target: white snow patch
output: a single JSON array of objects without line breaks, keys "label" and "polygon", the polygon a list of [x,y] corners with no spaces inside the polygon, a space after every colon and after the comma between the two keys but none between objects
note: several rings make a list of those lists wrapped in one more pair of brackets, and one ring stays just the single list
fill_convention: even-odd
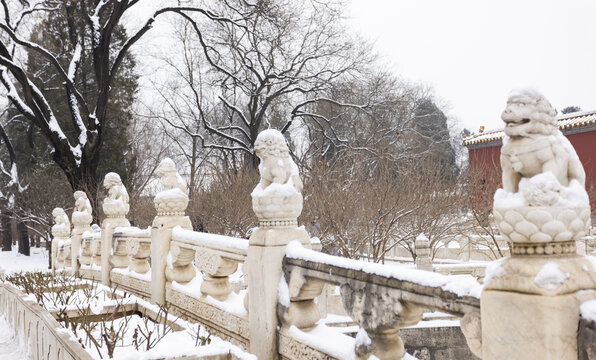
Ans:
[{"label": "white snow patch", "polygon": [[176,188],[165,190],[160,191],[155,197],[155,200],[162,200],[177,199],[181,198],[186,197],[186,195],[181,189],[176,187]]},{"label": "white snow patch", "polygon": [[562,186],[551,171],[547,171],[536,175],[531,178],[522,178],[519,184],[519,191],[516,193],[510,193],[502,189],[498,189],[495,193],[494,200],[494,206],[500,208],[507,208],[528,206],[527,197],[534,195],[542,197],[554,197],[552,206],[569,207],[578,207],[589,206],[589,199],[584,187],[575,179],[571,180],[568,186]]},{"label": "white snow patch", "polygon": [[596,300],[590,300],[585,302],[580,305],[580,311],[581,317],[589,320],[596,321]]},{"label": "white snow patch", "polygon": [[297,339],[306,343],[320,351],[339,359],[350,360],[355,360],[355,339],[323,324],[320,324],[310,331],[306,332],[299,329],[293,325],[288,329],[288,334]]},{"label": "white snow patch", "polygon": [[151,234],[151,228],[150,226],[145,229],[141,229],[137,227],[131,226],[127,227],[116,227],[114,230],[114,234],[122,234],[140,237],[146,236],[150,236]]},{"label": "white snow patch", "polygon": [[260,183],[255,187],[251,194],[252,197],[260,197],[275,194],[289,196],[287,195],[299,194],[299,193],[294,186],[291,176],[287,183],[283,184],[276,183],[272,183],[263,189]]},{"label": "white snow patch", "polygon": [[559,268],[557,264],[553,262],[547,262],[536,276],[534,279],[534,283],[539,286],[543,288],[548,290],[552,290],[556,288],[564,282],[570,277],[569,273],[563,273]]},{"label": "white snow patch", "polygon": [[334,256],[303,248],[299,241],[293,241],[286,247],[286,257],[291,258],[298,259],[326,264],[355,270],[386,277],[394,278],[403,281],[407,281],[425,286],[438,287],[446,291],[453,292],[459,296],[471,296],[479,299],[482,287],[472,276],[447,276],[440,274],[399,266],[390,266]]},{"label": "white snow patch", "polygon": [[372,343],[372,341],[365,330],[362,328],[360,328],[357,333],[356,337],[355,338],[355,345],[356,347],[363,346],[370,346]]},{"label": "white snow patch", "polygon": [[489,284],[492,279],[498,276],[500,276],[506,274],[505,270],[502,268],[501,264],[503,260],[504,259],[500,259],[489,263],[486,267],[485,273],[484,282],[485,285]]},{"label": "white snow patch", "polygon": [[0,251],[0,262],[3,272],[8,273],[12,273],[22,271],[28,272],[33,271],[49,271],[48,267],[49,265],[47,250],[39,248],[31,248],[30,255],[29,257],[19,253],[17,247],[13,245],[12,251],[8,251],[6,252]]},{"label": "white snow patch", "polygon": [[246,251],[248,250],[248,240],[244,239],[221,235],[199,232],[181,228],[180,226],[176,226],[172,231],[172,239],[184,242],[191,243],[195,242],[210,247],[215,247],[219,248],[226,247]]},{"label": "white snow patch", "polygon": [[290,304],[290,297],[288,284],[285,279],[285,275],[282,273],[279,283],[278,288],[278,301],[279,303],[287,308],[289,308]]}]

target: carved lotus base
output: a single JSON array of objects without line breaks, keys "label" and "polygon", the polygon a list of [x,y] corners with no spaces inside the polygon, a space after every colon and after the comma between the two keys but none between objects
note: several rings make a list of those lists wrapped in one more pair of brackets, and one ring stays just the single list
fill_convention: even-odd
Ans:
[{"label": "carved lotus base", "polygon": [[[566,242],[558,248],[560,254],[574,252],[574,248],[570,249],[567,243],[571,241],[579,239],[585,235],[590,225],[590,207],[533,207],[528,206],[515,208],[494,208],[493,213],[498,227],[504,237],[512,243],[545,243],[544,247],[522,247],[531,253],[518,253],[522,255],[531,255],[538,252],[542,254],[554,254],[558,252],[553,248],[557,245],[548,243]],[[520,252],[522,248],[518,247]]]},{"label": "carved lotus base", "polygon": [[154,203],[158,216],[184,216],[184,212],[188,206],[189,200],[187,195],[183,193],[179,188],[175,188],[168,190],[162,191],[157,194],[154,199]]},{"label": "carved lotus base", "polygon": [[92,222],[92,217],[89,213],[85,212],[74,211],[72,215],[72,220],[73,226],[78,227],[85,227],[85,228],[89,227]]},{"label": "carved lotus base", "polygon": [[103,204],[104,213],[106,217],[113,218],[125,218],[129,211],[129,204],[120,201],[118,202],[109,202],[106,200]]},{"label": "carved lotus base", "polygon": [[70,229],[68,229],[62,225],[58,226],[54,225],[51,230],[53,238],[69,238],[70,236]]},{"label": "carved lotus base", "polygon": [[252,204],[254,212],[261,221],[274,220],[278,222],[282,222],[285,220],[291,220],[295,221],[302,212],[303,204],[302,194],[296,193],[290,195],[276,194],[272,194],[261,196],[252,196]]}]

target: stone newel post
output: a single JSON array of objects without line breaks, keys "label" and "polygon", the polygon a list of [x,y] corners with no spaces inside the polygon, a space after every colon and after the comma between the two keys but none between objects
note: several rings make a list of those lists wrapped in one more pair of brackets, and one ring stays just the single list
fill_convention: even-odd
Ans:
[{"label": "stone newel post", "polygon": [[72,222],[73,226],[71,238],[71,255],[72,271],[75,276],[77,274],[80,266],[79,258],[80,246],[81,248],[82,234],[86,231],[91,231],[92,213],[91,205],[85,192],[83,191],[75,191],[74,194],[75,203],[72,215]]},{"label": "stone newel post", "polygon": [[506,122],[501,158],[503,173],[503,188],[495,193],[494,216],[501,233],[509,242],[512,255],[494,263],[487,269],[484,289],[481,297],[482,355],[483,360],[500,359],[577,359],[577,332],[579,320],[579,304],[587,299],[596,298],[596,271],[588,258],[576,254],[576,243],[588,230],[590,223],[590,209],[588,197],[584,189],[585,173],[574,149],[558,129],[554,110],[548,101],[534,89],[515,91],[510,96],[501,118]]},{"label": "stone newel post", "polygon": [[57,269],[57,257],[58,247],[61,242],[68,240],[70,233],[70,222],[67,215],[62,208],[55,208],[52,213],[54,219],[55,225],[52,226],[51,232],[53,237],[51,247],[51,261],[52,269],[55,270]]},{"label": "stone newel post", "polygon": [[162,191],[157,194],[154,199],[154,204],[157,211],[157,215],[154,219],[151,230],[151,300],[155,303],[164,304],[166,299],[166,273],[167,259],[170,248],[172,229],[176,226],[192,230],[192,225],[190,219],[185,215],[185,211],[188,205],[189,199],[187,195],[187,188],[184,181],[177,171],[174,163],[170,158],[165,158],[158,166],[157,171],[162,187]]},{"label": "stone newel post", "polygon": [[282,272],[282,261],[287,243],[297,239],[306,247],[310,247],[309,235],[304,229],[297,227],[297,219],[303,208],[302,186],[297,167],[291,158],[283,135],[277,130],[265,130],[259,134],[255,143],[255,152],[261,161],[259,167],[261,179],[251,194],[253,209],[259,220],[259,227],[250,236],[247,264],[247,271],[250,282],[248,289],[248,306],[250,335],[250,351],[262,360],[277,359],[276,334],[278,324],[277,311],[277,295]]},{"label": "stone newel post", "polygon": [[108,194],[103,203],[103,210],[106,218],[102,221],[101,246],[101,273],[102,283],[109,286],[110,284],[110,273],[112,265],[111,257],[113,245],[113,235],[116,227],[128,227],[130,224],[126,217],[129,211],[129,196],[118,174],[111,172],[105,175],[103,186],[108,190]]},{"label": "stone newel post", "polygon": [[430,243],[429,239],[422,233],[418,235],[415,241],[415,248],[416,258],[415,263],[417,269],[428,271],[433,271],[433,266],[431,258],[431,254]]}]

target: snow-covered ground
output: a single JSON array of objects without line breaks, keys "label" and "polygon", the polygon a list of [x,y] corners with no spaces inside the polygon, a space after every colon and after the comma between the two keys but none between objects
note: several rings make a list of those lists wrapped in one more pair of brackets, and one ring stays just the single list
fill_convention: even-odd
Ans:
[{"label": "snow-covered ground", "polygon": [[19,254],[16,247],[13,247],[13,250],[8,252],[0,251],[0,273],[4,272],[7,273],[23,271],[48,271],[48,266],[49,262],[48,257],[48,253],[45,249],[39,248],[31,248],[30,256],[26,256]]},{"label": "snow-covered ground", "polygon": [[29,359],[26,348],[20,339],[14,336],[14,333],[5,318],[4,315],[0,315],[0,360],[25,360]]}]

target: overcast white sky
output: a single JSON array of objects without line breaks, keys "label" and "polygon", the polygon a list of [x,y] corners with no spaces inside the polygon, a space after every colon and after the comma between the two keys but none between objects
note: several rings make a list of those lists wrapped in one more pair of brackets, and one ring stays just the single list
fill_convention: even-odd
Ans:
[{"label": "overcast white sky", "polygon": [[421,81],[432,86],[437,96],[445,100],[449,106],[448,114],[457,119],[461,126],[476,132],[481,124],[489,128],[501,127],[500,114],[504,107],[508,93],[513,88],[521,86],[533,86],[540,90],[558,110],[570,105],[578,105],[584,110],[596,110],[596,29],[593,24],[596,13],[596,0],[541,0],[352,0],[349,10],[350,22],[366,38],[375,42],[375,47],[396,73],[410,80]]}]

